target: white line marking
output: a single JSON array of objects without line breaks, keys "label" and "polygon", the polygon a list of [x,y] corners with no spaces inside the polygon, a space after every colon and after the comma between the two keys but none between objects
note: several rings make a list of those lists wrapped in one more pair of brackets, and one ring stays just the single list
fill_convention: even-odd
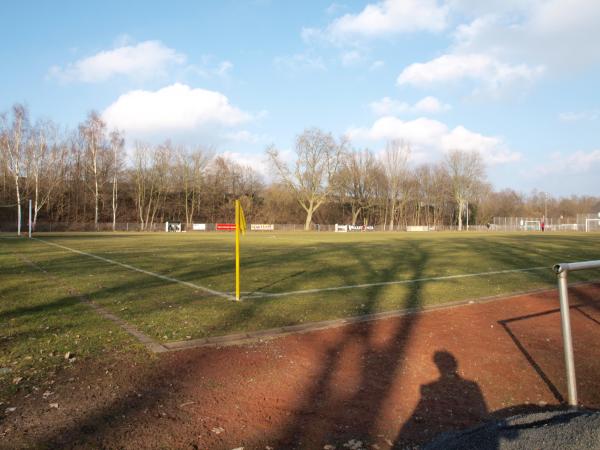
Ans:
[{"label": "white line marking", "polygon": [[278,293],[256,293],[243,297],[246,299],[251,299],[269,297],[279,297],[293,295],[299,295],[329,291],[363,288],[392,285],[407,284],[428,281],[434,281],[472,277],[521,272],[532,271],[545,269],[550,270],[550,267],[543,266],[528,268],[503,270],[477,273],[452,275],[436,277],[428,277],[416,279],[382,282],[340,286],[333,287],[291,291]]},{"label": "white line marking", "polygon": [[79,254],[97,259],[108,263],[113,264],[138,272],[171,282],[180,284],[207,292],[217,296],[223,297],[231,300],[235,300],[235,297],[226,293],[214,290],[189,282],[180,280],[164,275],[159,274],[138,268],[134,266],[116,261],[96,255],[78,250],[55,243],[36,238],[31,238],[43,243],[70,251]]}]

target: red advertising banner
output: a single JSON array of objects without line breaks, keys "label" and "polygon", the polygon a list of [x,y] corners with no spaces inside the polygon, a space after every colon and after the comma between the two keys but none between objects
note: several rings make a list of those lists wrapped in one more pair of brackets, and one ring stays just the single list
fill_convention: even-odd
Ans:
[{"label": "red advertising banner", "polygon": [[236,227],[236,225],[231,223],[217,223],[216,226],[216,230],[219,231],[235,231]]}]

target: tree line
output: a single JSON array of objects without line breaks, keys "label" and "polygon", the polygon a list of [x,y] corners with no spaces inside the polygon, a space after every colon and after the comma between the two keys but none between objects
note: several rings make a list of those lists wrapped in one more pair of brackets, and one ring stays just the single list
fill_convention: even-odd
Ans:
[{"label": "tree line", "polygon": [[240,198],[248,220],[257,223],[304,223],[306,230],[316,223],[326,224],[341,223],[379,225],[386,229],[401,229],[408,225],[441,226],[456,225],[461,230],[467,218],[471,224],[490,222],[494,216],[542,217],[546,211],[549,217],[572,217],[577,214],[600,210],[600,198],[590,196],[555,198],[536,191],[528,195],[511,190],[495,191],[487,181],[485,165],[478,152],[450,151],[441,162],[416,165],[410,164],[411,150],[410,142],[402,140],[389,141],[382,152],[353,148],[349,141],[316,128],[306,129],[295,140],[293,160],[285,159],[276,147],[270,145],[264,152],[270,168],[269,181],[252,168],[215,153],[211,147],[175,145],[170,140],[158,145],[136,142],[126,145],[124,134],[116,130],[109,130],[98,113],[92,112],[74,129],[66,129],[49,120],[32,122],[25,107],[18,104],[0,115],[0,169],[2,178],[0,196],[0,223],[16,221],[23,213],[27,200],[31,199],[34,226],[39,222],[62,223],[111,223],[114,230],[119,222],[137,222],[141,230],[152,229],[154,224],[169,221],[214,223],[233,220],[233,200]]}]

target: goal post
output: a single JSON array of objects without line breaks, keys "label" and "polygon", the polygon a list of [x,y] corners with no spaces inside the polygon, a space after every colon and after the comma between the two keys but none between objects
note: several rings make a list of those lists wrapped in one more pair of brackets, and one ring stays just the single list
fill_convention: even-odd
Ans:
[{"label": "goal post", "polygon": [[572,338],[568,293],[568,273],[572,271],[595,269],[600,268],[600,260],[589,261],[570,263],[560,263],[553,266],[553,269],[557,275],[558,279],[559,298],[560,302],[561,323],[566,371],[566,375],[568,395],[568,402],[569,406],[576,407],[578,404],[576,380],[573,349]]},{"label": "goal post", "polygon": [[523,229],[526,231],[540,231],[541,229],[541,221],[539,220],[527,220],[523,221]]},{"label": "goal post", "polygon": [[600,218],[586,218],[585,221],[585,230],[586,232],[595,231],[600,231]]}]

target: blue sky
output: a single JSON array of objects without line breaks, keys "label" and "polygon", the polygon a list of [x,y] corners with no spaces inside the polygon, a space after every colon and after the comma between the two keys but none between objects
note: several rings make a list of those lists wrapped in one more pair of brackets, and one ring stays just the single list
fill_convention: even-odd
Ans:
[{"label": "blue sky", "polygon": [[109,125],[124,131],[131,146],[135,140],[157,142],[167,137],[181,143],[211,145],[215,150],[264,171],[264,148],[272,142],[289,157],[295,136],[307,127],[317,126],[338,136],[347,135],[357,148],[368,147],[379,152],[388,139],[402,138],[411,143],[413,164],[440,160],[453,147],[481,153],[488,165],[489,178],[496,188],[510,187],[527,192],[534,188],[557,194],[599,194],[600,140],[600,3],[596,0],[463,0],[303,1],[241,1],[13,2],[3,5],[0,21],[0,110],[6,110],[15,102],[27,103],[34,118],[49,117],[65,125],[76,126],[92,108],[101,112]]}]

